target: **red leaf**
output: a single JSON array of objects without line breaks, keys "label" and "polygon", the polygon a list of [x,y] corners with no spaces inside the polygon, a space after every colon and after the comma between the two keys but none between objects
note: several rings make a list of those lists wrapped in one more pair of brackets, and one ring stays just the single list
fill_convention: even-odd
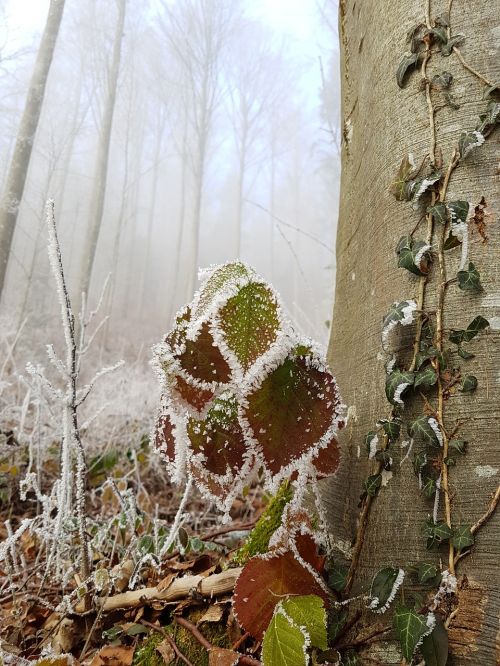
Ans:
[{"label": "red leaf", "polygon": [[218,347],[217,347],[206,323],[204,323],[201,328],[196,341],[185,340],[185,348],[183,352],[176,357],[183,369],[194,379],[209,383],[228,383],[231,373],[229,366]]},{"label": "red leaf", "polygon": [[260,641],[272,618],[275,607],[279,601],[289,595],[318,595],[328,604],[329,600],[326,592],[312,573],[299,562],[290,550],[282,554],[254,557],[245,565],[237,581],[233,598],[233,609],[242,628]]},{"label": "red leaf", "polygon": [[317,457],[312,461],[317,471],[318,479],[334,475],[338,468],[340,460],[340,450],[336,439],[332,438],[326,447],[321,449],[320,450]]},{"label": "red leaf", "polygon": [[190,383],[180,376],[176,376],[174,379],[175,383],[172,387],[172,391],[175,396],[176,392],[182,400],[200,413],[214,397],[214,392],[209,389],[203,389]]},{"label": "red leaf", "polygon": [[160,453],[164,455],[169,462],[174,462],[175,458],[175,440],[173,432],[173,425],[171,417],[167,409],[164,398],[162,402],[159,416],[158,414],[155,430],[155,447]]}]

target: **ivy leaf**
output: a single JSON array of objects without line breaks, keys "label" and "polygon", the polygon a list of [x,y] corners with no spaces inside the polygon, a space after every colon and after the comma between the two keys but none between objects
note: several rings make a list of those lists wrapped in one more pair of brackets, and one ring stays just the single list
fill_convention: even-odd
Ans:
[{"label": "ivy leaf", "polygon": [[[368,454],[370,459],[374,457],[377,450],[378,436],[376,431],[370,431],[365,437],[364,443]],[[375,450],[372,450],[372,446],[373,448]]]},{"label": "ivy leaf", "polygon": [[380,419],[377,423],[377,425],[382,427],[385,434],[391,442],[395,441],[399,438],[401,429],[401,420],[396,417],[391,420],[385,419]]},{"label": "ivy leaf", "polygon": [[461,455],[463,455],[466,453],[467,443],[466,441],[462,440],[451,439],[449,443],[449,449],[450,449],[456,452]]},{"label": "ivy leaf", "polygon": [[436,221],[442,224],[446,224],[448,216],[447,213],[447,206],[443,203],[438,203],[434,205],[427,207],[426,212],[432,214]]},{"label": "ivy leaf", "polygon": [[427,463],[427,453],[424,451],[420,451],[419,453],[415,454],[414,459],[413,465],[415,474],[418,476]]},{"label": "ivy leaf", "polygon": [[468,269],[466,270],[458,271],[457,275],[459,288],[465,291],[477,292],[482,291],[482,286],[480,282],[480,275],[475,266],[472,262],[469,262]]},{"label": "ivy leaf", "polygon": [[409,387],[413,386],[414,380],[414,372],[401,371],[400,369],[396,369],[386,377],[386,386],[385,388],[388,401],[393,404],[404,404],[402,398],[403,395]]},{"label": "ivy leaf", "polygon": [[277,300],[271,288],[264,284],[256,282],[250,282],[249,284],[241,288],[236,295],[230,298],[222,309],[220,313],[218,322],[229,349],[233,351],[245,373],[265,353],[276,339],[280,325]]},{"label": "ivy leaf", "polygon": [[435,495],[436,491],[436,482],[433,478],[428,477],[424,479],[422,490],[424,494],[427,498],[431,498]]},{"label": "ivy leaf", "polygon": [[466,132],[461,133],[458,144],[459,153],[461,158],[463,159],[475,148],[480,146],[484,143],[485,139],[484,135],[480,132],[476,130],[472,131]]},{"label": "ivy leaf", "polygon": [[243,568],[237,580],[233,597],[233,609],[240,625],[259,641],[261,639],[273,616],[276,606],[280,600],[289,595],[314,595],[319,597],[328,605],[328,599],[327,594],[314,575],[299,562],[291,551],[280,554],[265,555],[252,557]]},{"label": "ivy leaf", "polygon": [[435,384],[437,380],[437,375],[435,371],[432,366],[428,366],[422,370],[418,371],[415,376],[415,380],[414,385],[416,389],[418,386],[429,387]]},{"label": "ivy leaf", "polygon": [[392,466],[392,459],[390,454],[388,450],[384,450],[382,451],[378,451],[375,456],[375,459],[378,460],[386,471],[390,470]]},{"label": "ivy leaf", "polygon": [[421,650],[426,666],[446,666],[448,659],[448,633],[441,619],[436,616],[435,621],[436,623],[431,633],[423,638]]},{"label": "ivy leaf", "polygon": [[417,179],[413,181],[413,185],[411,190],[414,200],[418,201],[422,195],[441,179],[441,173],[436,171],[432,171],[431,173],[424,177]]},{"label": "ivy leaf", "polygon": [[433,35],[436,41],[442,44],[446,44],[448,40],[446,29],[443,28],[445,27],[437,27],[431,30],[430,29],[429,34]]},{"label": "ivy leaf", "polygon": [[311,352],[300,355],[293,353],[274,370],[267,375],[258,386],[248,394],[243,412],[244,419],[248,424],[252,438],[260,446],[265,464],[272,474],[280,472],[282,468],[297,460],[305,453],[318,444],[331,428],[339,411],[340,401],[334,379],[327,369],[322,369],[318,359]]},{"label": "ivy leaf", "polygon": [[338,592],[342,592],[345,587],[347,581],[347,577],[348,569],[340,565],[333,564],[329,569],[328,574],[328,581],[329,587]]},{"label": "ivy leaf", "polygon": [[307,636],[302,629],[288,618],[282,611],[278,611],[272,618],[264,636],[262,648],[262,658],[264,666],[307,666],[308,660],[307,652],[306,648],[307,644]]},{"label": "ivy leaf", "polygon": [[460,391],[464,393],[469,392],[476,390],[478,383],[477,378],[473,375],[466,375],[463,380]]},{"label": "ivy leaf", "polygon": [[474,544],[474,537],[471,532],[470,526],[466,525],[458,526],[453,530],[453,535],[451,540],[454,547],[459,551]]},{"label": "ivy leaf", "polygon": [[434,580],[437,576],[438,571],[436,566],[432,564],[427,563],[423,563],[418,566],[417,574],[419,583],[424,584],[429,581]]},{"label": "ivy leaf", "polygon": [[447,12],[443,12],[443,13],[437,16],[434,21],[435,25],[447,28],[448,26],[449,28],[449,13]]},{"label": "ivy leaf", "polygon": [[370,591],[370,596],[372,600],[369,608],[373,610],[386,610],[386,605],[391,603],[402,582],[404,575],[400,570],[392,567],[385,567],[378,571],[375,575],[373,579]]},{"label": "ivy leaf", "polygon": [[281,606],[290,619],[300,627],[304,628],[309,636],[311,646],[322,650],[326,650],[328,646],[327,641],[327,617],[323,599],[315,595],[307,595],[303,596],[294,596],[282,601]]},{"label": "ivy leaf", "polygon": [[461,34],[457,34],[450,37],[451,38],[441,45],[441,54],[446,57],[450,55],[452,51],[454,46],[456,46],[464,41],[465,35]]},{"label": "ivy leaf", "polygon": [[491,132],[495,125],[500,122],[500,103],[493,100],[491,100],[488,104],[485,114],[480,115],[480,123],[475,129],[485,136]]},{"label": "ivy leaf", "polygon": [[394,612],[393,624],[396,635],[400,643],[403,655],[409,664],[410,663],[416,648],[421,639],[429,630],[425,616],[418,614],[415,610],[402,606]]},{"label": "ivy leaf", "polygon": [[461,358],[465,360],[469,360],[473,358],[474,358],[475,355],[469,352],[468,352],[461,347],[458,347],[457,352]]},{"label": "ivy leaf", "polygon": [[398,201],[406,201],[412,197],[408,195],[407,184],[410,180],[412,175],[415,171],[415,165],[411,155],[406,155],[401,162],[395,181],[390,186],[389,191],[395,196]]},{"label": "ivy leaf", "polygon": [[413,439],[421,441],[426,444],[433,446],[440,446],[442,443],[442,438],[437,421],[432,417],[423,415],[408,424],[407,428],[409,436]]},{"label": "ivy leaf", "polygon": [[432,517],[425,523],[424,533],[427,538],[427,548],[429,549],[436,545],[438,545],[450,539],[453,534],[453,530],[443,521],[433,522]]},{"label": "ivy leaf", "polygon": [[453,80],[453,77],[451,73],[447,71],[443,71],[442,73],[434,75],[431,81],[433,87],[439,90],[445,90],[449,88]]},{"label": "ivy leaf", "polygon": [[447,251],[461,245],[461,241],[454,235],[450,232],[450,233],[443,246],[443,250]]},{"label": "ivy leaf", "polygon": [[367,478],[364,483],[364,489],[368,495],[374,497],[377,493],[381,486],[382,476],[379,472],[379,474],[372,475]]},{"label": "ivy leaf", "polygon": [[348,611],[344,608],[333,608],[330,612],[328,618],[328,640],[332,645],[339,634],[339,633],[344,626],[348,616]]},{"label": "ivy leaf", "polygon": [[448,202],[446,206],[450,214],[451,219],[453,223],[466,222],[469,212],[469,202],[460,200]]},{"label": "ivy leaf", "polygon": [[409,73],[417,67],[419,60],[419,56],[415,53],[410,53],[403,56],[397,69],[396,75],[397,83],[400,88],[404,87],[406,78],[408,73]]},{"label": "ivy leaf", "polygon": [[416,275],[421,276],[427,274],[429,269],[430,258],[428,245],[422,241],[415,241],[409,236],[403,236],[400,240],[395,251],[398,257],[398,267],[404,268]]},{"label": "ivy leaf", "polygon": [[474,338],[479,332],[485,329],[490,326],[489,321],[480,315],[475,317],[473,321],[469,324],[465,333],[464,340],[468,342]]}]

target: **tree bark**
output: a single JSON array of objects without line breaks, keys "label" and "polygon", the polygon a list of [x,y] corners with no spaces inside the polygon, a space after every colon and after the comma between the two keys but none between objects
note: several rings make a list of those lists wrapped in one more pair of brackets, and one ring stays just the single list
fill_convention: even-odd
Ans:
[{"label": "tree bark", "polygon": [[11,161],[0,206],[0,298],[3,291],[8,262],[19,211],[23,195],[34,142],[42,107],[48,77],[64,9],[65,0],[51,0],[47,20],[34,67]]},{"label": "tree bark", "polygon": [[[389,191],[403,157],[412,151],[418,164],[429,151],[431,132],[424,84],[422,89],[419,72],[412,75],[403,91],[397,87],[395,73],[402,56],[407,51],[406,32],[425,21],[426,2],[340,0],[340,23],[343,133],[340,213],[337,240],[337,277],[329,359],[352,416],[341,438],[343,461],[337,477],[325,487],[324,497],[331,519],[331,528],[338,545],[354,543],[363,481],[373,471],[374,463],[367,460],[363,440],[379,418],[387,418],[392,408],[384,396],[385,368],[380,356],[382,319],[393,302],[416,298],[419,280],[397,266],[395,248],[400,237],[411,232],[421,216],[409,203],[398,202]],[[456,392],[446,401],[445,426],[451,431],[457,422],[462,422],[459,437],[469,441],[468,450],[449,471],[452,524],[472,525],[484,514],[500,479],[499,421],[500,417],[500,247],[498,165],[498,132],[467,157],[453,173],[449,185],[449,198],[478,203],[483,195],[494,214],[487,229],[489,240],[483,244],[477,230],[470,230],[470,257],[480,272],[484,292],[471,296],[453,284],[448,287],[444,312],[445,348],[450,328],[463,329],[479,314],[490,320],[490,330],[469,344],[476,357],[470,361],[456,360],[464,373],[472,373],[478,377],[478,389],[473,395]],[[422,527],[433,505],[420,494],[411,459],[400,465],[403,455],[399,442],[390,449],[394,456],[393,477],[372,502],[352,594],[368,590],[374,573],[388,564],[406,569],[419,561],[447,565],[447,550],[427,551]],[[472,555],[462,560],[456,575],[467,574],[469,587],[461,592],[458,613],[450,623],[449,634],[453,665],[499,663],[498,622],[500,607],[500,516],[498,512],[478,532]],[[457,111],[446,105],[435,113],[437,138],[445,168],[462,131],[474,129],[487,104],[483,97],[485,86],[463,66],[455,52],[445,59],[435,45],[426,77],[448,70],[453,74],[452,93],[461,106]],[[500,81],[498,26],[499,2],[454,3],[451,18],[452,34],[465,33],[465,42],[459,47],[467,63],[491,81]],[[373,643],[362,651],[361,663],[401,664],[401,655],[394,642]],[[426,289],[425,309],[431,312],[437,307],[438,263],[435,257]],[[460,248],[445,254],[449,277],[454,277],[458,268]],[[403,415],[422,414],[422,403],[418,397],[409,399]],[[405,328],[399,342],[400,354],[412,344]],[[433,19],[447,8],[433,1],[430,14]],[[442,97],[432,91],[435,107],[442,105]],[[425,220],[415,234],[417,239],[425,235]],[[429,393],[430,403],[435,403],[435,394]]]},{"label": "tree bark", "polygon": [[126,11],[126,0],[118,0],[118,14],[110,68],[108,80],[108,88],[105,103],[99,142],[89,222],[89,226],[84,245],[79,284],[78,299],[83,292],[88,295],[91,277],[103,215],[106,191],[108,168],[110,145],[121,56],[121,51]]}]

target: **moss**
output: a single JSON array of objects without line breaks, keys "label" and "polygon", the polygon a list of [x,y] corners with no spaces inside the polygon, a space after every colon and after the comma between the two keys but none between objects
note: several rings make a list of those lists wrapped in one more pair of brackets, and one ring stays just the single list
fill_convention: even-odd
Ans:
[{"label": "moss", "polygon": [[286,504],[289,503],[293,496],[293,490],[289,481],[284,481],[281,485],[277,493],[271,500],[262,515],[257,522],[254,528],[250,533],[246,542],[233,556],[233,562],[239,565],[243,565],[252,557],[258,554],[267,552],[269,543],[271,537],[281,524],[282,516]]},{"label": "moss", "polygon": [[165,666],[165,663],[163,659],[156,649],[157,645],[162,642],[163,636],[158,632],[152,631],[147,638],[143,639],[139,647],[135,650],[133,660],[133,666]]}]

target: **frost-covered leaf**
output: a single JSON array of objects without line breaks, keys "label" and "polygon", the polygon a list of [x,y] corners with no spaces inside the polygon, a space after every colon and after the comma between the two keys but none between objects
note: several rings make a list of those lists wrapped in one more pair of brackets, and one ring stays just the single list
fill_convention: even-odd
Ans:
[{"label": "frost-covered leaf", "polygon": [[448,40],[441,44],[441,54],[446,57],[450,55],[452,51],[454,46],[457,46],[464,41],[465,35],[461,34],[452,35]]},{"label": "frost-covered leaf", "polygon": [[470,206],[469,202],[461,200],[457,200],[455,201],[451,201],[446,204],[446,208],[447,208],[450,214],[451,220],[454,223],[466,222],[468,218]]},{"label": "frost-covered leaf", "polygon": [[424,584],[428,582],[436,579],[438,573],[438,569],[435,565],[427,563],[421,563],[418,567],[417,574],[419,583]]},{"label": "frost-covered leaf", "polygon": [[202,456],[202,467],[212,474],[223,476],[228,473],[237,475],[243,464],[247,449],[237,415],[237,403],[235,397],[231,394],[224,394],[215,400],[205,419],[201,420],[189,418],[187,426],[187,431],[193,452]]},{"label": "frost-covered leaf", "polygon": [[478,383],[477,378],[473,375],[466,375],[463,380],[460,389],[460,391],[464,393],[469,392],[476,390]]},{"label": "frost-covered leaf", "polygon": [[461,133],[458,144],[459,153],[461,158],[463,159],[475,148],[480,146],[484,143],[485,139],[484,135],[480,132],[476,130],[472,131],[466,132]]},{"label": "frost-covered leaf", "polygon": [[396,417],[390,420],[388,419],[380,419],[376,424],[382,427],[384,432],[388,436],[389,441],[394,442],[399,438],[401,429],[401,419]]},{"label": "frost-covered leaf", "polygon": [[374,497],[377,493],[381,486],[382,480],[382,476],[379,472],[378,474],[370,475],[364,482],[364,489],[367,495]]},{"label": "frost-covered leaf", "polygon": [[401,163],[395,180],[389,188],[391,193],[395,196],[398,201],[408,201],[411,197],[407,189],[407,185],[415,171],[415,164],[411,155],[407,155],[403,159]]},{"label": "frost-covered leaf", "polygon": [[300,626],[295,623],[282,611],[279,608],[272,618],[264,636],[262,648],[262,660],[264,666],[307,666],[309,660],[306,649],[307,647],[307,636]]},{"label": "frost-covered leaf", "polygon": [[[212,647],[209,651],[209,666],[237,666],[241,655],[236,651],[229,649],[217,647]],[[175,652],[172,659],[168,663],[175,663]]]},{"label": "frost-covered leaf", "polygon": [[311,646],[323,650],[327,650],[327,631],[326,627],[327,617],[323,599],[315,595],[307,595],[303,596],[291,596],[281,602],[281,606],[287,615],[296,624],[305,629],[310,639]]},{"label": "frost-covered leaf", "polygon": [[385,567],[378,571],[373,578],[370,592],[371,602],[368,607],[378,613],[385,612],[394,599],[397,592],[402,584],[404,577],[404,571],[401,569],[396,569],[392,567]]},{"label": "frost-covered leaf", "polygon": [[413,185],[411,190],[412,194],[412,198],[417,202],[427,191],[441,179],[441,172],[433,171],[425,176],[417,179],[413,181]]},{"label": "frost-covered leaf", "polygon": [[416,300],[405,300],[407,301],[394,302],[391,306],[389,311],[383,320],[382,337],[382,341],[384,349],[386,348],[389,334],[399,322],[403,326],[411,324],[414,320],[414,314],[417,308]]},{"label": "frost-covered leaf", "polygon": [[211,311],[215,303],[224,291],[229,291],[232,286],[243,283],[255,274],[248,266],[241,262],[234,262],[215,266],[202,286],[194,302],[193,316],[193,320],[205,318]]},{"label": "frost-covered leaf", "polygon": [[376,431],[370,431],[365,437],[365,447],[367,451],[369,458],[374,458],[377,451],[378,440],[378,436]]},{"label": "frost-covered leaf", "polygon": [[400,643],[403,655],[409,664],[417,646],[425,634],[429,632],[429,628],[425,616],[418,614],[414,609],[402,606],[396,609],[393,619],[393,624],[396,635]]},{"label": "frost-covered leaf", "polygon": [[436,383],[437,379],[437,375],[434,369],[430,365],[419,371],[415,374],[415,379],[414,384],[415,388],[421,386],[425,388],[432,386]]},{"label": "frost-covered leaf", "polygon": [[412,52],[403,56],[398,66],[396,74],[397,83],[400,88],[403,88],[408,74],[418,66],[419,58],[417,54]]},{"label": "frost-covered leaf", "polygon": [[221,311],[218,320],[224,339],[230,350],[234,353],[245,372],[265,353],[276,339],[280,328],[279,311],[277,300],[271,288],[264,284],[253,281],[240,289],[237,294],[229,299]]},{"label": "frost-covered leaf", "polygon": [[472,533],[469,525],[462,525],[456,527],[453,531],[453,535],[451,540],[453,545],[457,551],[460,551],[467,547],[474,545],[474,537]]},{"label": "frost-covered leaf", "polygon": [[311,461],[314,467],[318,478],[325,478],[334,475],[338,468],[340,461],[340,449],[337,441],[335,437],[332,437],[328,444],[323,448],[320,449],[318,455]]},{"label": "frost-covered leaf", "polygon": [[435,418],[422,415],[408,424],[408,433],[411,438],[432,446],[441,446],[443,441],[443,437],[438,424]]},{"label": "frost-covered leaf", "polygon": [[404,404],[402,398],[407,389],[414,385],[414,372],[401,371],[400,369],[396,369],[387,377],[385,391],[386,389],[386,396],[389,402],[393,404]]},{"label": "frost-covered leaf", "polygon": [[261,639],[272,618],[277,603],[288,595],[315,595],[320,597],[328,604],[327,594],[314,575],[299,562],[290,550],[282,554],[274,554],[252,557],[244,567],[237,581],[233,598],[233,607],[238,621],[242,627],[257,639]]},{"label": "frost-covered leaf", "polygon": [[482,291],[482,286],[480,280],[480,275],[475,266],[472,262],[469,262],[468,268],[466,270],[458,271],[457,275],[459,288],[465,291],[477,292]]},{"label": "frost-covered leaf", "polygon": [[228,383],[231,373],[229,366],[215,342],[206,322],[201,328],[199,335],[195,341],[186,339],[183,352],[176,357],[182,369],[186,371],[191,378],[209,383]]},{"label": "frost-covered leaf", "polygon": [[428,273],[430,261],[429,245],[422,241],[414,241],[410,235],[401,237],[396,249],[396,253],[398,257],[398,267],[404,268],[416,275],[421,276]]},{"label": "frost-covered leaf", "polygon": [[183,377],[179,375],[175,375],[172,380],[171,388],[173,396],[182,403],[185,402],[197,412],[202,412],[211,401],[215,395],[213,390],[208,388],[202,388],[187,380]]},{"label": "frost-covered leaf", "polygon": [[161,404],[154,431],[154,443],[156,450],[164,456],[168,462],[174,462],[175,458],[175,447],[174,426],[171,415],[168,409],[168,401],[163,397]]},{"label": "frost-covered leaf", "polygon": [[442,224],[446,224],[448,218],[447,211],[447,206],[443,203],[438,203],[434,205],[427,207],[426,212],[432,214],[435,220]]},{"label": "frost-covered leaf", "polygon": [[330,441],[332,429],[339,412],[340,402],[333,377],[312,353],[307,352],[302,355],[291,354],[274,370],[269,373],[258,386],[248,394],[243,412],[243,416],[250,429],[252,440],[256,442],[261,452],[266,467],[274,474],[280,472],[282,468],[296,461],[324,441]]},{"label": "frost-covered leaf", "polygon": [[433,87],[439,90],[445,90],[449,88],[453,80],[453,77],[451,73],[447,71],[444,71],[438,74],[437,74],[432,77],[431,83]]},{"label": "frost-covered leaf", "polygon": [[425,666],[446,666],[448,659],[448,633],[441,619],[436,617],[436,623],[431,633],[423,638],[421,650],[425,662]]}]

